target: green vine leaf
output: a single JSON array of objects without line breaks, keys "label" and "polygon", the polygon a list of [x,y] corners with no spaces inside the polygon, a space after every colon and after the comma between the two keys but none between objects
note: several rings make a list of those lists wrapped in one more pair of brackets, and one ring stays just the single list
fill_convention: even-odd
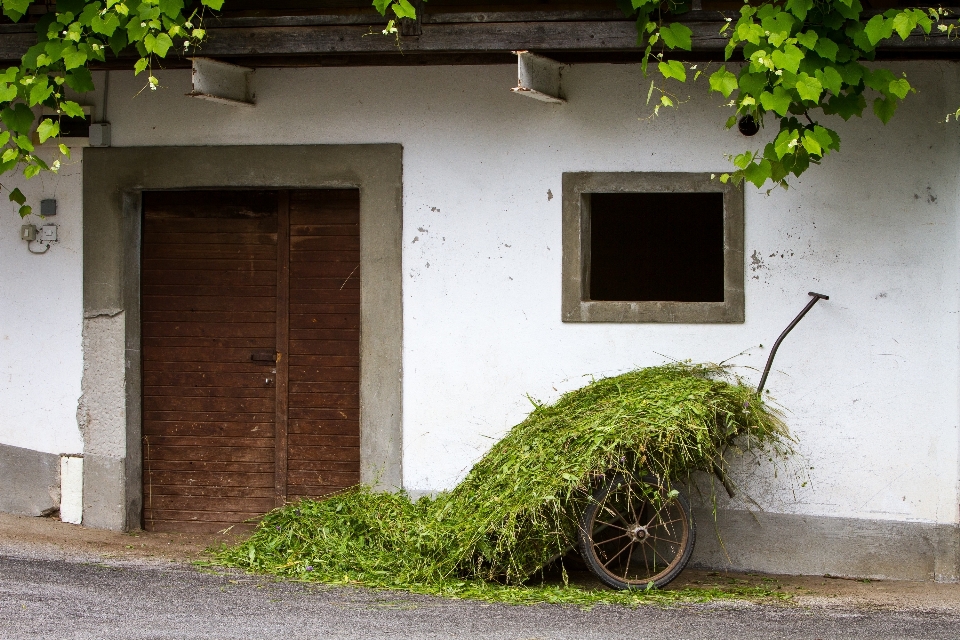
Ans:
[{"label": "green vine leaf", "polygon": [[904,78],[892,81],[889,85],[889,92],[899,98],[903,100],[912,89],[910,83]]},{"label": "green vine leaf", "polygon": [[91,18],[90,26],[92,31],[109,37],[113,35],[120,26],[120,22],[116,13],[111,12],[101,16],[99,13]]},{"label": "green vine leaf", "polygon": [[65,101],[61,104],[61,108],[64,114],[70,117],[80,118],[84,117],[84,113],[82,107],[74,101]]},{"label": "green vine leaf", "polygon": [[58,135],[59,135],[59,122],[56,122],[46,117],[40,124],[37,129],[38,138],[41,144],[45,142],[49,139]]},{"label": "green vine leaf", "polygon": [[828,102],[822,106],[823,112],[827,115],[838,115],[845,121],[854,116],[861,116],[867,105],[865,98],[860,92],[855,94],[845,94],[832,96]]},{"label": "green vine leaf", "polygon": [[812,134],[818,141],[823,149],[830,151],[839,151],[840,145],[840,139],[836,132],[821,126],[817,125],[813,127]]},{"label": "green vine leaf", "polygon": [[736,76],[725,68],[725,66],[721,66],[717,71],[710,75],[709,80],[709,85],[711,90],[721,93],[724,98],[729,98],[733,91],[738,90],[738,81]]},{"label": "green vine leaf", "polygon": [[792,44],[786,44],[782,49],[778,49],[773,52],[771,58],[775,67],[794,74],[798,72],[799,66],[804,58],[804,54],[799,48]]},{"label": "green vine leaf", "polygon": [[399,18],[407,18],[414,19],[416,16],[416,11],[412,4],[407,0],[396,0],[394,3],[393,8],[395,15]]},{"label": "green vine leaf", "polygon": [[773,144],[773,149],[777,159],[781,159],[793,152],[798,140],[798,134],[794,131],[790,129],[782,129],[779,133]]},{"label": "green vine leaf", "polygon": [[807,31],[801,34],[797,34],[796,38],[798,43],[808,49],[815,49],[819,36],[815,31]]},{"label": "green vine leaf", "polygon": [[873,109],[876,116],[886,125],[891,119],[895,113],[897,106],[896,100],[889,98],[875,98],[873,105]]},{"label": "green vine leaf", "polygon": [[815,77],[825,91],[828,91],[836,95],[841,92],[843,85],[843,78],[834,66],[826,66],[821,70],[819,69],[815,71]]},{"label": "green vine leaf", "polygon": [[891,24],[893,29],[900,37],[902,41],[905,41],[917,26],[917,17],[911,12],[903,12],[896,15],[893,19]]},{"label": "green vine leaf", "polygon": [[762,107],[767,110],[773,111],[782,117],[787,114],[792,103],[792,98],[789,93],[780,86],[773,88],[773,92],[765,91],[760,95],[760,102]]},{"label": "green vine leaf", "polygon": [[[161,13],[169,18],[176,19],[180,14],[184,8],[184,4],[183,0],[159,0],[159,9]],[[210,7],[218,11],[222,6],[222,1],[220,7]],[[207,6],[211,6],[208,3]]]},{"label": "green vine leaf", "polygon": [[867,23],[863,29],[869,39],[871,45],[877,45],[880,41],[888,38],[892,35],[894,27],[894,21],[887,19],[882,15],[874,15]]},{"label": "green vine leaf", "polygon": [[822,147],[816,139],[810,132],[806,132],[801,140],[801,143],[803,147],[810,155],[821,156],[823,155]]},{"label": "green vine leaf", "polygon": [[9,200],[19,205],[24,205],[26,201],[26,198],[19,188],[14,188],[9,195]]},{"label": "green vine leaf", "polygon": [[786,10],[790,12],[797,17],[798,20],[803,21],[807,18],[807,14],[814,6],[813,0],[789,0],[786,4]]},{"label": "green vine leaf", "polygon": [[673,23],[660,29],[660,36],[666,46],[671,49],[680,49],[689,51],[692,50],[692,30],[688,27],[680,23]]},{"label": "green vine leaf", "polygon": [[35,150],[34,146],[30,140],[26,135],[18,135],[14,140],[16,146],[27,153],[31,153]]},{"label": "green vine leaf", "polygon": [[83,94],[95,89],[90,71],[85,67],[80,67],[73,70],[69,73],[65,74],[65,82],[69,87],[78,93]]},{"label": "green vine leaf", "polygon": [[676,60],[672,60],[667,62],[661,62],[657,65],[664,78],[673,78],[678,80],[681,82],[686,82],[687,76],[685,67],[682,62]]},{"label": "green vine leaf", "polygon": [[25,135],[30,133],[35,116],[32,110],[25,104],[21,102],[0,111],[0,119],[9,131]]},{"label": "green vine leaf", "polygon": [[805,101],[818,102],[823,89],[821,82],[816,78],[810,76],[803,71],[798,75],[795,87],[801,99]]},{"label": "green vine leaf", "polygon": [[839,51],[839,45],[829,38],[819,37],[813,50],[819,55],[827,60],[835,62]]},{"label": "green vine leaf", "polygon": [[3,13],[16,22],[20,20],[26,13],[30,4],[31,0],[3,0]]},{"label": "green vine leaf", "polygon": [[88,58],[86,52],[77,49],[76,47],[69,46],[64,48],[62,57],[66,70],[71,70],[79,67],[86,63]]},{"label": "green vine leaf", "polygon": [[152,49],[152,53],[154,53],[160,57],[165,57],[170,48],[173,46],[173,42],[169,35],[165,33],[159,33],[154,41]]},{"label": "green vine leaf", "polygon": [[[372,0],[373,7],[383,16],[386,16],[388,11],[391,11],[397,19],[405,18],[412,19],[416,19],[416,9],[409,0]],[[384,31],[386,33],[395,33],[391,29],[393,25],[389,25]]]},{"label": "green vine leaf", "polygon": [[751,163],[743,170],[743,178],[752,183],[758,188],[762,187],[764,183],[772,177],[772,165],[769,160],[764,159],[759,163]]}]

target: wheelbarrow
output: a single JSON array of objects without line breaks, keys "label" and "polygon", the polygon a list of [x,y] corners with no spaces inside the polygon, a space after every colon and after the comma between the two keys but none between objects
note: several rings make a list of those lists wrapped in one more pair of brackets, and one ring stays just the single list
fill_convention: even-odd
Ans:
[{"label": "wheelbarrow", "polygon": [[[696,526],[689,503],[678,490],[670,488],[669,483],[639,471],[631,474],[620,471],[606,474],[581,517],[578,543],[580,554],[590,570],[607,586],[617,589],[632,589],[661,588],[673,580],[685,567],[693,552],[696,536]],[[779,346],[785,337],[820,299],[829,300],[827,295],[810,292],[811,300],[781,334],[772,348],[757,389],[757,396],[760,397]],[[735,492],[719,465],[714,463],[714,472],[732,498]]]}]

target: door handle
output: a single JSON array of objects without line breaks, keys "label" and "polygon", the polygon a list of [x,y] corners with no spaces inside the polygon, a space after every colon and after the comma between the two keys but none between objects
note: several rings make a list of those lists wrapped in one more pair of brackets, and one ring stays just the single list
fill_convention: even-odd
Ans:
[{"label": "door handle", "polygon": [[277,363],[277,356],[276,352],[256,352],[251,354],[250,358],[252,362],[259,364],[270,365]]}]

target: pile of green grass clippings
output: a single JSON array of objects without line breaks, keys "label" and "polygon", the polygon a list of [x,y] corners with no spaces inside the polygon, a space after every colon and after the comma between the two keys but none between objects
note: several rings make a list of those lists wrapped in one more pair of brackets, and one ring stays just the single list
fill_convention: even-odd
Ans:
[{"label": "pile of green grass clippings", "polygon": [[599,591],[593,594],[560,585],[523,586],[548,563],[576,544],[577,519],[590,495],[609,471],[640,467],[672,482],[685,481],[693,471],[711,471],[729,446],[788,450],[789,435],[778,415],[763,404],[752,390],[718,366],[669,364],[602,379],[562,396],[554,405],[538,405],[473,467],[466,478],[451,491],[413,502],[405,493],[378,493],[360,486],[320,500],[303,500],[268,513],[248,540],[217,552],[215,563],[255,572],[320,582],[358,584],[427,593],[516,602],[639,602],[638,598],[669,598],[665,593]]}]

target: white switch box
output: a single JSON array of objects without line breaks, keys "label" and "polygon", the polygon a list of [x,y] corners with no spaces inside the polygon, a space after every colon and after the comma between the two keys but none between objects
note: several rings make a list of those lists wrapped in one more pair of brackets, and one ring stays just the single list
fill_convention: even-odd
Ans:
[{"label": "white switch box", "polygon": [[57,225],[51,224],[40,226],[37,242],[46,243],[57,242],[58,236]]},{"label": "white switch box", "polygon": [[110,123],[103,122],[101,123],[90,123],[88,138],[90,147],[107,147],[111,146],[111,132]]}]

